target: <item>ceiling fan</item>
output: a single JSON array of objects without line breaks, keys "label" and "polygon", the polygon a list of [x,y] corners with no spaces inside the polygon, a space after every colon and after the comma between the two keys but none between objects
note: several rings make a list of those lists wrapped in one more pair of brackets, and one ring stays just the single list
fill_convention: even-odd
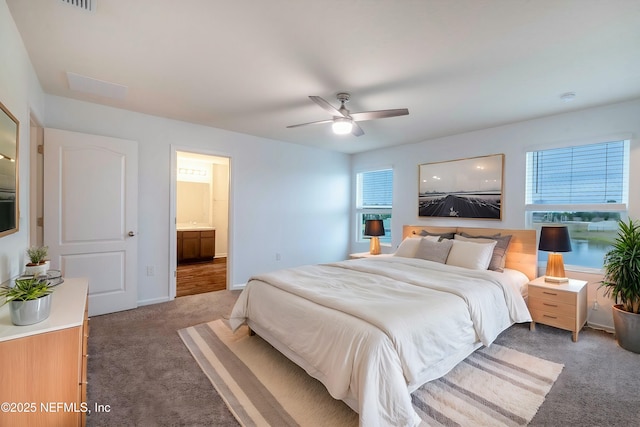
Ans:
[{"label": "ceiling fan", "polygon": [[337,98],[342,105],[337,109],[324,99],[318,96],[309,96],[309,98],[334,117],[331,119],[287,126],[287,128],[292,128],[309,125],[331,123],[334,133],[339,134],[346,134],[350,133],[355,136],[360,136],[364,134],[363,130],[356,122],[399,116],[408,115],[409,111],[405,108],[352,113],[344,106],[350,99],[350,94],[342,92],[337,94]]}]

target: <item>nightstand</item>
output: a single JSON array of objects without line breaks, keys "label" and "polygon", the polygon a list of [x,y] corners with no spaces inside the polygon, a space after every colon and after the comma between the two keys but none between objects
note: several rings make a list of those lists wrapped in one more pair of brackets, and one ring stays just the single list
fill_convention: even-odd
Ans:
[{"label": "nightstand", "polygon": [[542,276],[528,283],[528,306],[533,320],[530,325],[530,330],[534,331],[536,322],[570,331],[574,342],[578,341],[578,333],[586,323],[587,315],[587,281],[571,279],[567,282],[558,284],[546,282]]},{"label": "nightstand", "polygon": [[385,254],[373,255],[368,252],[362,252],[360,253],[353,253],[349,255],[350,260],[351,259],[370,258],[383,257],[388,257],[393,255],[391,254]]}]

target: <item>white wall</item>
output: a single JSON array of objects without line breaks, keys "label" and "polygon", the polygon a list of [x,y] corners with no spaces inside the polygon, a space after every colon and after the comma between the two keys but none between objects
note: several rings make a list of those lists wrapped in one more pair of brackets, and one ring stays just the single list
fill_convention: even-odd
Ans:
[{"label": "white wall", "polygon": [[[552,116],[398,147],[378,150],[354,155],[352,159],[352,177],[359,171],[382,166],[394,166],[394,193],[392,227],[393,245],[382,250],[390,253],[401,242],[403,225],[443,225],[460,224],[460,220],[452,220],[445,218],[419,218],[417,201],[418,189],[418,164],[428,163],[501,153],[505,153],[503,216],[502,221],[472,220],[462,220],[464,227],[525,228],[525,159],[527,151],[567,142],[571,143],[598,142],[612,136],[621,136],[631,137],[631,151],[629,215],[633,218],[640,219],[640,114],[640,99],[622,103]],[[599,311],[590,313],[590,323],[607,328],[612,327],[609,301],[596,293],[601,274],[570,273],[569,276],[589,281],[589,291],[588,300],[591,308],[596,298],[600,306]],[[351,252],[367,251],[367,244],[357,243],[352,231],[351,243]],[[352,210],[352,230],[355,222],[355,212]]]},{"label": "white wall", "polygon": [[[229,243],[231,280],[234,285],[244,284],[251,275],[290,266],[340,260],[347,256],[350,200],[350,159],[348,155],[240,134],[213,128],[181,122],[54,96],[45,95],[45,106],[47,113],[46,126],[79,132],[136,140],[139,145],[139,214],[138,292],[140,305],[167,300],[169,293],[169,249],[169,227],[171,145],[202,150],[231,158],[231,210]],[[150,277],[146,275],[146,266],[153,266],[157,275]]]},{"label": "white wall", "polygon": [[0,101],[19,120],[19,149],[18,160],[19,182],[19,206],[20,212],[18,232],[4,237],[0,239],[0,283],[23,272],[26,255],[25,251],[29,244],[29,154],[30,132],[30,111],[38,120],[43,120],[44,104],[43,93],[18,31],[11,16],[5,1],[0,0],[0,82]]}]

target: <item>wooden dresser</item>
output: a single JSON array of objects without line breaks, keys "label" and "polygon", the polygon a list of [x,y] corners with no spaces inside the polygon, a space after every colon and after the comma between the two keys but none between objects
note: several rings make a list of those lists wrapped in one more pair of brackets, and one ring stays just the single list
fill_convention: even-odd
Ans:
[{"label": "wooden dresser", "polygon": [[65,279],[64,283],[56,286],[52,296],[51,314],[48,319],[34,325],[14,326],[11,321],[8,305],[0,306],[0,405],[0,426],[84,426],[89,408],[86,400],[87,372],[88,307],[87,301],[88,281],[83,278]]},{"label": "wooden dresser", "polygon": [[533,320],[530,325],[530,330],[535,330],[535,322],[540,323],[566,330],[571,331],[573,342],[577,341],[579,332],[585,324],[587,319],[587,281],[571,279],[567,282],[558,284],[545,282],[543,276],[532,281],[528,285],[528,306]]}]

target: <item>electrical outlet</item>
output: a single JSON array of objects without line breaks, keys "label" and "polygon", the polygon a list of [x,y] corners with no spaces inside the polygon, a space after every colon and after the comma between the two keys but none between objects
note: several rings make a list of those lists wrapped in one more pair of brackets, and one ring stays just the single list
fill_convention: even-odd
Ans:
[{"label": "electrical outlet", "polygon": [[593,304],[593,308],[592,306],[593,311],[597,311],[599,308],[599,306],[597,300],[595,300]]},{"label": "electrical outlet", "polygon": [[147,266],[146,268],[146,272],[147,276],[154,276],[155,272],[154,270],[154,266]]},{"label": "electrical outlet", "polygon": [[276,253],[275,255],[275,259],[276,261],[280,261],[281,259],[281,255],[280,253]]}]

